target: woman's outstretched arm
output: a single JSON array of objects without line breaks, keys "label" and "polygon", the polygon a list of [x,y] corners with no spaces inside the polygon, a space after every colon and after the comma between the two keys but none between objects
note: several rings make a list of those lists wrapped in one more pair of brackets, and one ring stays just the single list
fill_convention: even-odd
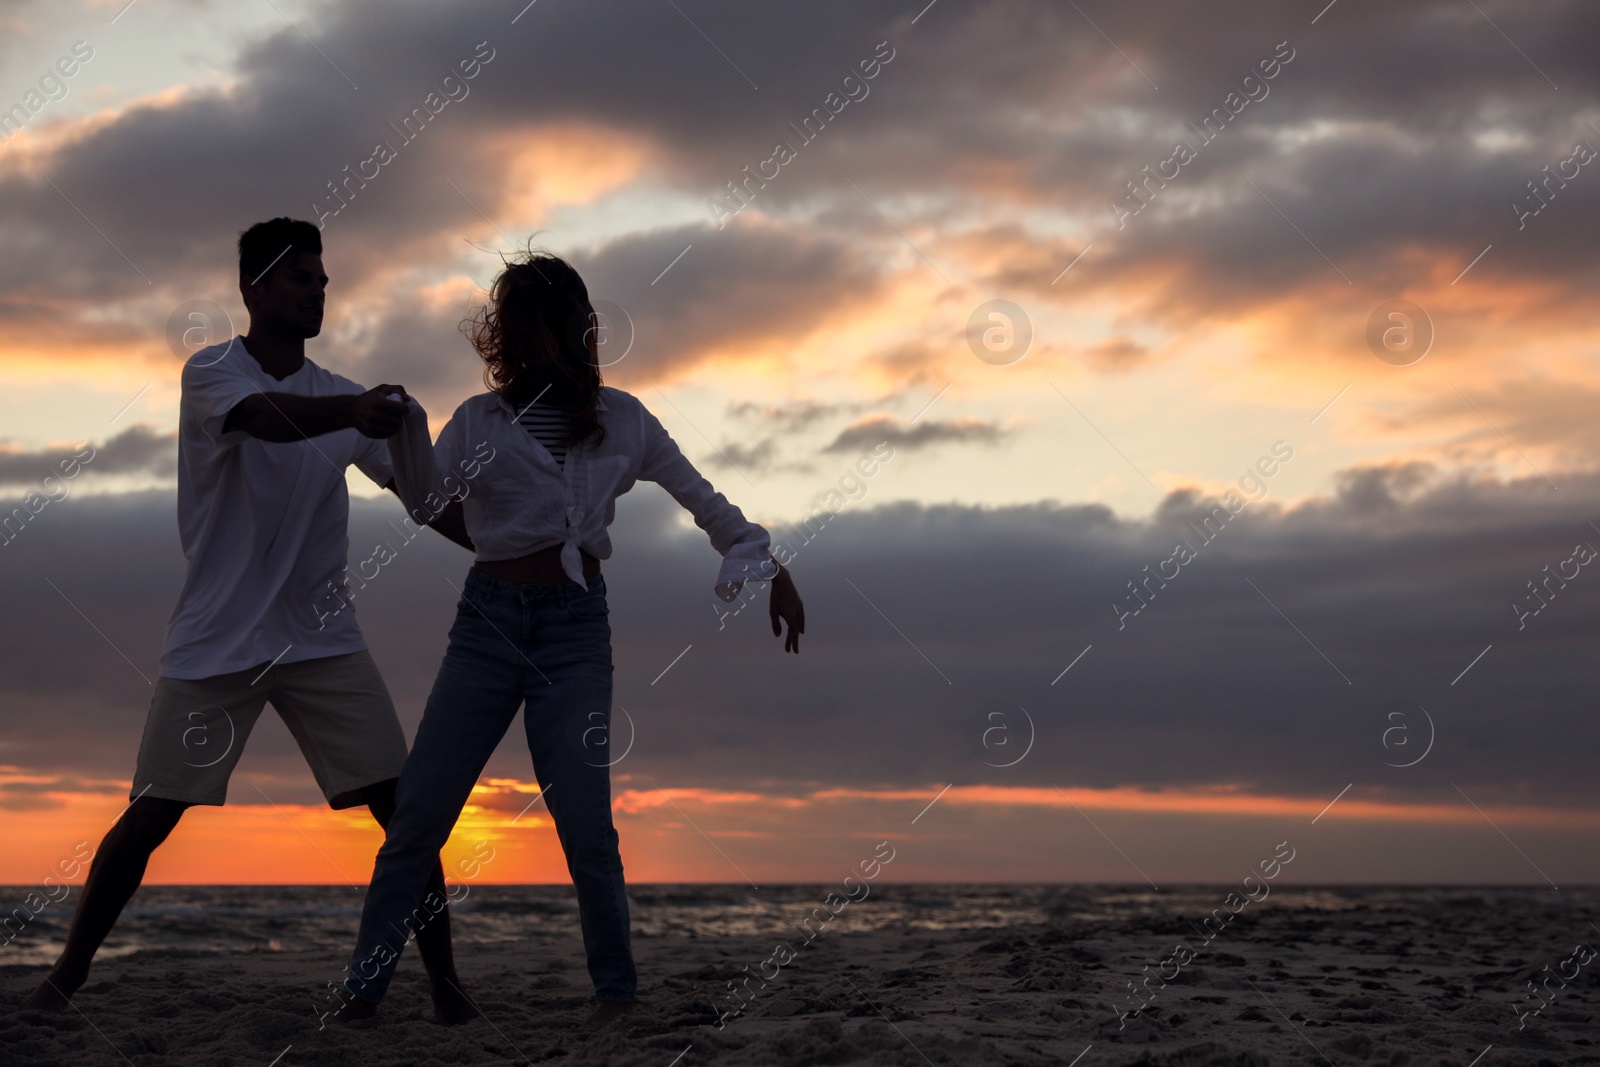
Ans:
[{"label": "woman's outstretched arm", "polygon": [[657,418],[640,404],[644,445],[639,477],[659,484],[693,515],[697,525],[708,534],[714,548],[725,557],[718,589],[749,579],[772,581],[769,611],[775,636],[784,636],[780,622],[789,624],[784,649],[798,654],[799,637],[804,631],[804,607],[790,573],[770,553],[770,535],[761,525],[747,521],[740,509],[714,488],[690,463]]}]

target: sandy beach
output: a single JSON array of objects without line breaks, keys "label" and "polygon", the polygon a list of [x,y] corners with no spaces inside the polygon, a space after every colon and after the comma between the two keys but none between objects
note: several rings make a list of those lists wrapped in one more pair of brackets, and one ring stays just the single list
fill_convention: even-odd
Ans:
[{"label": "sandy beach", "polygon": [[[1390,1064],[1394,1067],[1495,1067],[1596,1062],[1598,966],[1584,966],[1520,1026],[1515,1004],[1535,1007],[1523,983],[1546,966],[1571,973],[1574,944],[1597,942],[1593,891],[1350,889],[1283,891],[1239,915],[1168,984],[1154,983],[1146,1010],[1120,1019],[1112,1007],[1130,1003],[1127,983],[1154,968],[1222,886],[1159,894],[1091,888],[1051,890],[1045,921],[996,923],[957,906],[963,888],[889,886],[805,942],[798,934],[661,932],[642,888],[636,943],[642,989],[638,1013],[597,1033],[582,1030],[589,990],[576,924],[568,914],[529,919],[522,939],[459,946],[461,973],[486,1018],[453,1030],[433,1023],[420,966],[410,952],[376,1023],[319,1029],[312,996],[340,972],[342,957],[330,948],[213,954],[148,949],[102,962],[65,1017],[9,1011],[0,1019],[0,1060],[7,1064],[261,1065],[588,1064],[1025,1064],[1134,1065]],[[744,1013],[717,1021],[731,981],[758,971],[778,940],[800,947],[766,984],[751,980]],[[40,978],[41,967],[12,965],[0,970],[0,995],[14,1006]],[[470,940],[475,916],[466,912],[457,927]]]}]

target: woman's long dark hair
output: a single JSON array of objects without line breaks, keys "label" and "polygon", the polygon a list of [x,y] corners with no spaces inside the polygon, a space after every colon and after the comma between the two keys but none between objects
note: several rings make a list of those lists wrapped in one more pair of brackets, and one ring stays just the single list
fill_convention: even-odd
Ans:
[{"label": "woman's long dark hair", "polygon": [[518,411],[536,399],[565,411],[571,419],[568,446],[593,437],[596,444],[605,437],[596,412],[602,375],[591,347],[594,314],[584,282],[572,266],[555,255],[530,252],[509,263],[493,282],[489,301],[462,325],[485,366],[485,384],[499,393]]}]

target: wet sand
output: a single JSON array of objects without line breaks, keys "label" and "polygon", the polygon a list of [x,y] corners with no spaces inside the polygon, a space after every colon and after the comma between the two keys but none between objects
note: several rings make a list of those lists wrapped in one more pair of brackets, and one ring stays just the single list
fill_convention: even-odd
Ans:
[{"label": "wet sand", "polygon": [[[1084,920],[1064,906],[1048,921],[996,927],[854,924],[848,910],[806,945],[800,935],[641,935],[635,938],[642,995],[637,1014],[596,1033],[583,1031],[590,990],[576,925],[566,917],[533,921],[520,941],[460,946],[460,973],[486,1018],[457,1029],[434,1024],[419,961],[409,951],[378,1020],[358,1028],[318,1025],[312,999],[342,972],[339,953],[322,950],[223,955],[146,951],[100,963],[66,1016],[20,1013],[15,1006],[43,975],[39,966],[0,966],[0,1064],[365,1065],[564,1063],[693,1067],[697,1064],[1012,1064],[1145,1065],[1385,1064],[1391,1067],[1499,1067],[1600,1062],[1600,960],[1579,967],[1574,945],[1600,945],[1595,891],[1469,890],[1333,890],[1270,898],[1240,914],[1168,984],[1151,981],[1145,1010],[1118,1017],[1134,1001],[1126,983],[1153,972],[1198,920],[1203,888],[1128,916]],[[1552,981],[1543,1001],[1528,1000],[1525,981],[1547,967],[1577,977]],[[745,1012],[717,1021],[730,1004],[728,982],[764,972],[746,984]],[[795,951],[781,967],[769,962],[780,940]],[[1545,1006],[1519,1029],[1518,1006]]]}]

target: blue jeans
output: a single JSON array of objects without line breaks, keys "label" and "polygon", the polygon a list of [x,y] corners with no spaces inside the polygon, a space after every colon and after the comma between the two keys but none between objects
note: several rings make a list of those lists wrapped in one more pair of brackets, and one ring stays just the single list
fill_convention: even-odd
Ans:
[{"label": "blue jeans", "polygon": [[631,949],[628,902],[611,806],[609,726],[612,685],[610,630],[603,578],[591,577],[585,590],[572,581],[534,585],[504,582],[472,569],[468,574],[446,653],[396,790],[396,807],[366,895],[358,941],[344,984],[352,995],[372,1003],[382,999],[409,934],[446,906],[443,900],[423,899],[428,875],[486,763],[525,701],[524,720],[534,771],[555,826],[576,891],[588,967],[599,1000],[634,1001],[637,981]]}]

